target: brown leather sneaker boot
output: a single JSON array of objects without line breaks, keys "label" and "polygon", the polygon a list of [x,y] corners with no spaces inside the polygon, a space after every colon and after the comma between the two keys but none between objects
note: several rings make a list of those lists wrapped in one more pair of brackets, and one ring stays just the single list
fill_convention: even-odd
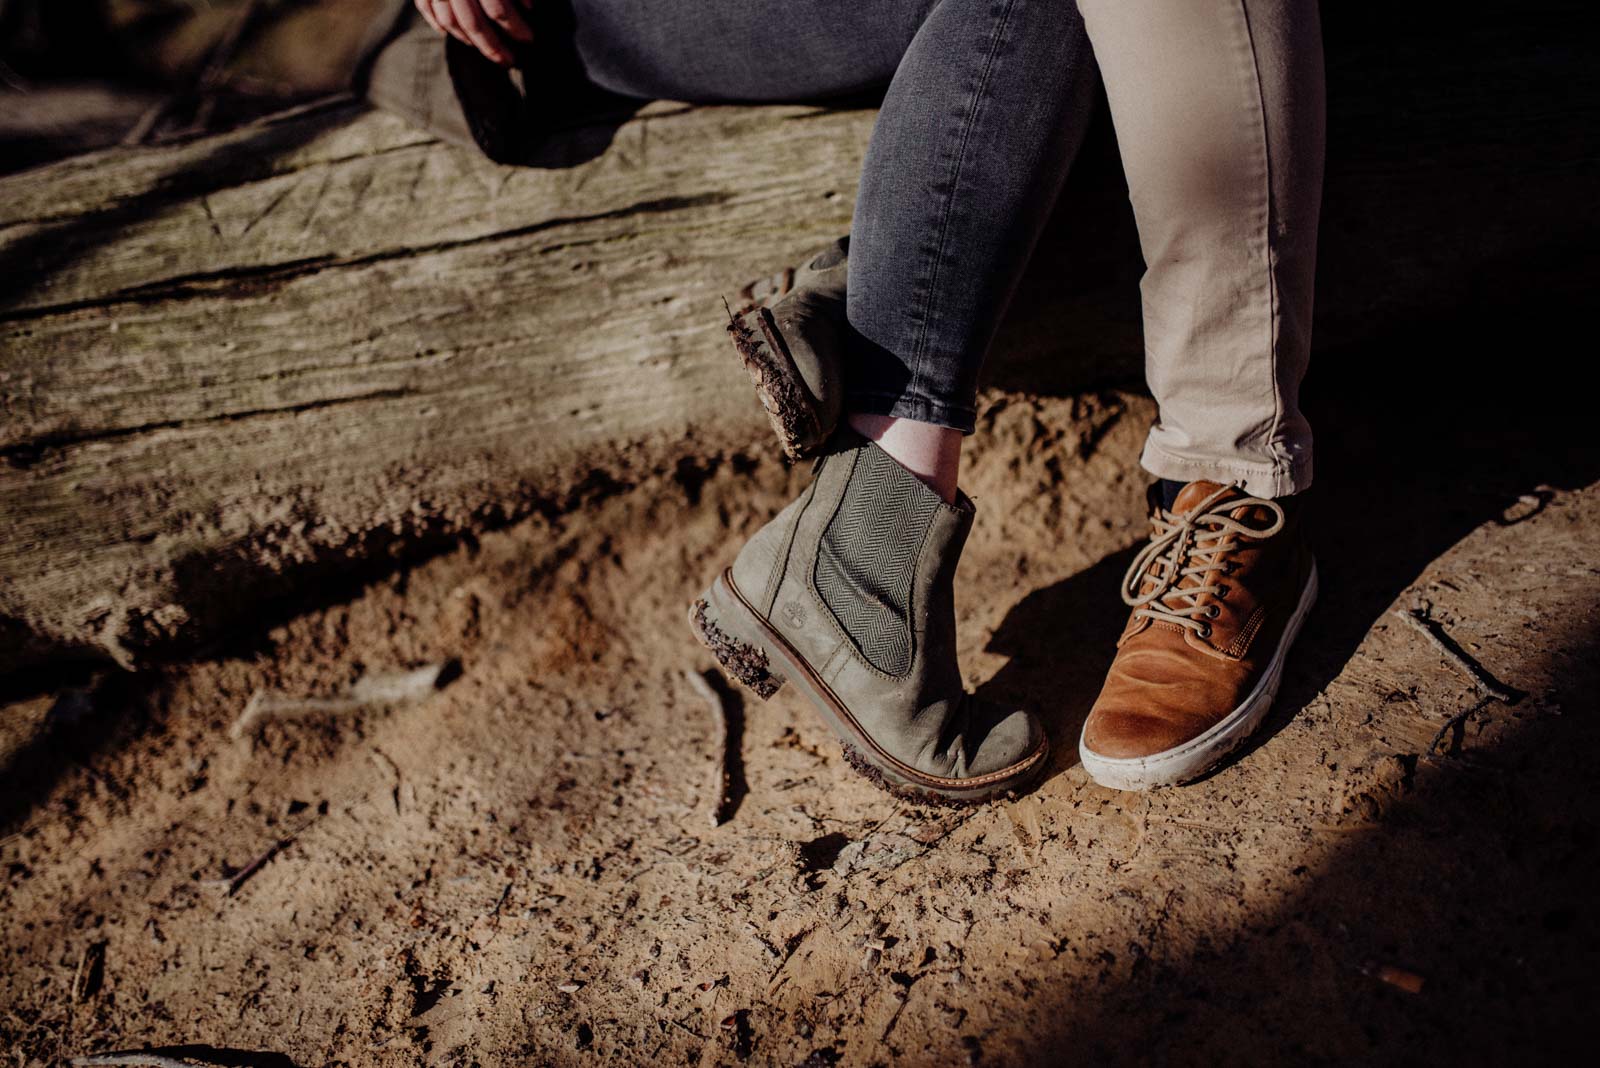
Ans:
[{"label": "brown leather sneaker boot", "polygon": [[1083,727],[1079,753],[1085,769],[1098,784],[1129,791],[1189,781],[1212,769],[1258,727],[1277,692],[1285,656],[1317,594],[1317,572],[1302,529],[1299,501],[1280,502],[1247,496],[1239,487],[1200,481],[1184,486],[1170,512],[1162,509],[1152,489],[1152,538],[1132,563],[1124,580],[1123,598],[1133,609],[1101,693]]},{"label": "brown leather sneaker boot", "polygon": [[691,628],[728,672],[765,700],[790,680],[804,692],[844,744],[845,756],[856,769],[893,793],[921,802],[979,802],[1023,786],[1046,766],[1049,744],[1032,714],[980,702],[964,690],[956,656],[953,576],[975,513],[968,498],[949,505],[879,448],[845,428],[808,489],[756,535],[689,610]]},{"label": "brown leather sneaker boot", "polygon": [[731,315],[728,330],[785,453],[795,460],[816,454],[825,446],[840,420],[843,401],[841,363],[844,334],[848,243],[847,236],[833,242],[799,269],[789,270],[772,279],[750,284],[742,293],[747,305]]}]

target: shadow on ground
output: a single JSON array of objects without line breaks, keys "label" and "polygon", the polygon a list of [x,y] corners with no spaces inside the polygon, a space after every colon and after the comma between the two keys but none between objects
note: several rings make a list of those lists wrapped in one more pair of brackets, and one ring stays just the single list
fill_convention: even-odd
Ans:
[{"label": "shadow on ground", "polygon": [[[1308,624],[1273,717],[1251,746],[1261,745],[1338,672],[1374,621],[1429,562],[1475,527],[1519,510],[1544,487],[1577,488],[1600,478],[1600,455],[1584,396],[1571,386],[1572,340],[1590,333],[1585,313],[1600,266],[1600,207],[1582,189],[1600,179],[1600,143],[1578,102],[1600,97],[1600,78],[1580,48],[1552,41],[1533,17],[1523,23],[1344,10],[1324,11],[1329,87],[1328,167],[1319,257],[1317,340],[1303,399],[1318,437],[1314,529],[1323,581],[1322,605]],[[1141,372],[1137,320],[1138,250],[1110,127],[1103,108],[1011,315],[987,377],[1010,391],[1065,394],[1108,382],[1136,382]],[[1008,614],[989,648],[1013,659],[984,689],[1058,711],[1051,736],[1074,740],[1100,685],[1124,614],[1117,590],[1132,547],[1079,574],[1027,596]],[[1037,308],[1063,294],[1096,308],[1083,340],[1057,339],[1043,352],[1033,332]],[[1571,15],[1573,3],[1556,0],[1539,5],[1548,25]],[[1060,746],[1056,769],[1077,763],[1070,746]]]},{"label": "shadow on ground", "polygon": [[[1576,114],[1532,102],[1564,99],[1595,80],[1577,44],[1459,12],[1444,22],[1391,12],[1334,16],[1329,28],[1332,119],[1319,343],[1306,401],[1319,435],[1316,513],[1324,596],[1290,664],[1279,705],[1255,745],[1266,746],[1340,671],[1378,619],[1432,561],[1483,523],[1515,523],[1557,491],[1591,485],[1600,475],[1590,399],[1571,373],[1598,269],[1593,146],[1569,124]],[[1132,964],[1125,978],[1088,991],[1062,984],[1051,1023],[1026,1038],[1041,1062],[1326,1060],[1395,1048],[1478,1062],[1559,1053],[1594,996],[1593,964],[1600,954],[1593,909],[1597,815],[1590,755],[1600,741],[1600,722],[1588,714],[1600,676],[1600,642],[1577,612],[1558,638],[1576,667],[1556,681],[1571,715],[1527,719],[1481,763],[1456,762],[1417,780],[1372,826],[1353,837],[1304,893],[1238,932],[1224,933],[1178,960],[1134,942],[1105,951]],[[1022,598],[996,633],[992,648],[1012,659],[988,686],[1063,709],[1051,735],[1072,740],[1102,676],[1123,612],[1115,593],[1131,547],[1075,576]],[[1082,387],[1082,370],[1018,358],[998,360],[991,380],[1014,391],[1056,393]],[[1414,997],[1370,981],[1362,971],[1373,960],[1416,970],[1428,984]],[[0,812],[0,826],[51,785],[49,771],[7,788],[20,807]],[[1127,339],[1129,293],[1121,284],[1101,325]],[[1043,267],[1032,274],[1016,316],[1052,295]],[[1105,374],[1127,380],[1137,356],[1113,345]],[[1384,42],[1344,65],[1339,48],[1362,33]],[[1047,247],[1042,263],[1060,262],[1071,244]],[[129,221],[157,204],[118,206]],[[71,243],[42,254],[60,266]],[[1548,151],[1519,152],[1523,134]],[[1101,234],[1126,224],[1106,214]],[[84,756],[61,750],[62,765]]]},{"label": "shadow on ground", "polygon": [[[1553,490],[1580,489],[1600,479],[1591,400],[1573,377],[1574,338],[1585,338],[1600,235],[1593,202],[1575,191],[1600,171],[1594,133],[1580,128],[1577,102],[1595,77],[1577,51],[1527,22],[1329,11],[1330,157],[1319,286],[1319,338],[1305,400],[1319,439],[1314,509],[1323,598],[1300,640],[1270,720],[1237,761],[1272,741],[1339,673],[1376,622],[1433,561],[1482,524],[1516,525],[1546,507]],[[1062,1001],[1055,1025],[1024,1040],[1039,1059],[1090,1063],[1327,1061],[1424,1050],[1428,1060],[1488,1063],[1571,1055],[1595,998],[1600,936],[1591,911],[1600,813],[1589,757],[1600,743],[1593,696],[1600,681],[1600,635],[1593,632],[1593,605],[1578,604],[1549,621],[1564,668],[1554,682],[1567,716],[1493,706],[1517,728],[1477,761],[1448,762],[1417,779],[1292,902],[1178,960],[1158,961],[1138,942],[1106,951],[1135,961],[1128,978]],[[1017,602],[990,645],[1012,659],[985,689],[1054,701],[1053,737],[1074,740],[1111,656],[1123,611],[1116,591],[1131,548]],[[1371,968],[1389,962],[1428,978],[1417,996],[1373,980]],[[1343,62],[1340,47],[1364,31],[1376,42],[1359,62]],[[1026,369],[1002,366],[1002,385],[1028,390]],[[1547,26],[1571,6],[1544,5]],[[1057,768],[1077,763],[1068,743]],[[1377,113],[1378,100],[1407,101]],[[1536,100],[1567,102],[1553,112]]]},{"label": "shadow on ground", "polygon": [[[1551,490],[1578,489],[1600,480],[1600,449],[1583,414],[1584,398],[1552,386],[1576,321],[1555,313],[1544,294],[1494,301],[1486,294],[1443,312],[1436,322],[1408,324],[1358,350],[1322,350],[1307,391],[1307,406],[1318,433],[1318,474],[1310,505],[1323,594],[1290,663],[1279,699],[1265,726],[1233,759],[1242,759],[1268,740],[1337,675],[1371,628],[1425,567],[1471,531],[1488,522],[1521,522],[1547,501]],[[1076,575],[1028,594],[1010,611],[990,642],[989,650],[1011,658],[983,688],[986,696],[1017,699],[1051,713],[1051,737],[1062,740],[1054,762],[1057,771],[1078,763],[1072,748],[1112,657],[1126,610],[1120,599],[1120,581],[1137,548],[1132,545]],[[1444,377],[1415,358],[1425,351],[1447,352],[1464,366],[1496,371]],[[1549,265],[1572,278],[1592,277],[1594,269],[1575,263]],[[1535,264],[1508,266],[1508,270],[1527,278]],[[1522,361],[1503,360],[1501,352],[1529,352]]]},{"label": "shadow on ground", "polygon": [[[1107,949],[1136,957],[1130,979],[1063,1008],[1063,1023],[1030,1043],[1040,1056],[1086,1063],[1258,1063],[1389,1062],[1403,1050],[1427,1063],[1523,1063],[1572,1057],[1598,991],[1593,969],[1600,940],[1590,903],[1599,869],[1595,858],[1597,813],[1587,757],[1600,742],[1600,722],[1582,712],[1557,717],[1536,714],[1472,764],[1451,764],[1424,776],[1384,812],[1381,822],[1357,833],[1301,895],[1178,961],[1146,960],[1137,941]],[[1591,695],[1600,677],[1596,635],[1569,632],[1564,636],[1582,669],[1560,681],[1562,695]],[[1425,979],[1420,993],[1409,994],[1374,977],[1387,964]]]},{"label": "shadow on ground", "polygon": [[[1570,603],[1546,618],[1555,688],[1511,708],[1496,703],[1481,715],[1517,722],[1508,739],[1406,776],[1401,795],[1348,841],[1299,897],[1179,959],[1164,958],[1160,939],[1107,947],[1119,979],[1063,995],[1053,1027],[1022,1039],[1039,1063],[1251,1063],[1344,1061],[1426,1050],[1429,1060],[1489,1063],[1571,1055],[1581,1019],[1594,1005],[1600,933],[1588,904],[1600,873],[1596,858],[1600,803],[1593,789],[1592,753],[1600,746],[1600,723],[1593,715],[1600,663],[1593,604]],[[1441,554],[1485,523],[1513,526],[1544,510],[1553,493],[1600,481],[1600,459],[1579,392],[1562,388],[1565,344],[1581,304],[1546,299],[1561,287],[1508,298],[1495,278],[1593,277],[1593,265],[1549,259],[1493,272],[1472,298],[1357,350],[1323,349],[1309,394],[1319,437],[1314,513],[1323,595],[1289,662],[1279,700],[1265,726],[1230,764],[1265,748],[1335,678],[1392,605]],[[1015,695],[1058,713],[1047,729],[1060,741],[1054,772],[1076,764],[1076,737],[1110,659],[1124,611],[1117,593],[1131,547],[1062,582],[1029,593],[1009,612],[990,646],[1012,659],[983,689]],[[1373,969],[1388,963],[1427,978],[1421,994],[1409,994],[1373,979]],[[1544,665],[1497,664],[1513,686]],[[1126,893],[1138,901],[1146,881],[1129,871]],[[1445,356],[1472,374],[1439,374]],[[1592,572],[1593,560],[1573,559],[1573,575]],[[1513,633],[1524,621],[1513,611],[1501,626]],[[1150,910],[1180,909],[1181,901],[1165,900]]]}]

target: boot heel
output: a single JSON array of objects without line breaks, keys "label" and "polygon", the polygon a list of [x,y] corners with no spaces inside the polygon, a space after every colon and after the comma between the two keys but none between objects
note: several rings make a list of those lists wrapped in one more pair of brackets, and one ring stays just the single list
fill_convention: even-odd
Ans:
[{"label": "boot heel", "polygon": [[688,613],[690,626],[698,640],[712,652],[725,671],[764,700],[773,696],[787,681],[783,675],[773,670],[767,653],[758,647],[734,637],[719,626],[716,611],[707,595],[693,602]]},{"label": "boot heel", "polygon": [[728,333],[753,384],[784,452],[792,459],[799,460],[817,451],[825,437],[821,430],[815,404],[792,360],[775,341],[776,330],[766,309],[756,308],[731,317],[727,327]]}]

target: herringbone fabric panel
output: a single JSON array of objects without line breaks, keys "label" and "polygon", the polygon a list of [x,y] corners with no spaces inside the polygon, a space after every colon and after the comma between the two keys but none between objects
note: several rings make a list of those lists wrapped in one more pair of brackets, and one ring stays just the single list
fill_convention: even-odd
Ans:
[{"label": "herringbone fabric panel", "polygon": [[841,503],[822,536],[814,572],[817,590],[823,601],[867,661],[885,673],[899,677],[910,670],[913,653],[909,611],[918,553],[939,504],[937,496],[875,446],[863,446]]}]

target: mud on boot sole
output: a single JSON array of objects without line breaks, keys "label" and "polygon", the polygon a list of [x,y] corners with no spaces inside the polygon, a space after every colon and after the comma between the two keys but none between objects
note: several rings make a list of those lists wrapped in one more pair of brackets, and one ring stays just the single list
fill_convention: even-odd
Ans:
[{"label": "mud on boot sole", "polygon": [[771,423],[783,452],[792,459],[800,460],[816,453],[826,441],[816,410],[816,404],[787,351],[768,311],[757,306],[731,315],[727,330]]},{"label": "mud on boot sole", "polygon": [[1048,765],[1050,748],[1047,738],[1026,758],[1001,771],[965,778],[948,778],[926,774],[903,763],[877,745],[851,713],[784,638],[749,605],[733,583],[731,571],[725,570],[690,609],[690,622],[697,635],[729,672],[765,699],[790,680],[805,694],[842,746],[847,763],[861,775],[894,796],[921,804],[970,805],[998,799],[1021,791],[1035,781]]},{"label": "mud on boot sole", "polygon": [[714,618],[714,611],[707,598],[701,597],[690,606],[689,623],[697,639],[714,655],[725,671],[764,700],[771,698],[787,682],[783,675],[773,673],[767,653],[759,648],[733,637],[720,628]]},{"label": "mud on boot sole", "polygon": [[[883,769],[866,758],[858,747],[847,742],[841,742],[844,759],[853,771],[879,789],[897,799],[916,804],[948,808],[968,808],[991,801],[1015,799],[1039,777],[1037,772],[1000,793],[968,798],[933,791],[890,778]],[[1049,762],[1042,759],[1038,764],[1038,772],[1042,772]]]}]

